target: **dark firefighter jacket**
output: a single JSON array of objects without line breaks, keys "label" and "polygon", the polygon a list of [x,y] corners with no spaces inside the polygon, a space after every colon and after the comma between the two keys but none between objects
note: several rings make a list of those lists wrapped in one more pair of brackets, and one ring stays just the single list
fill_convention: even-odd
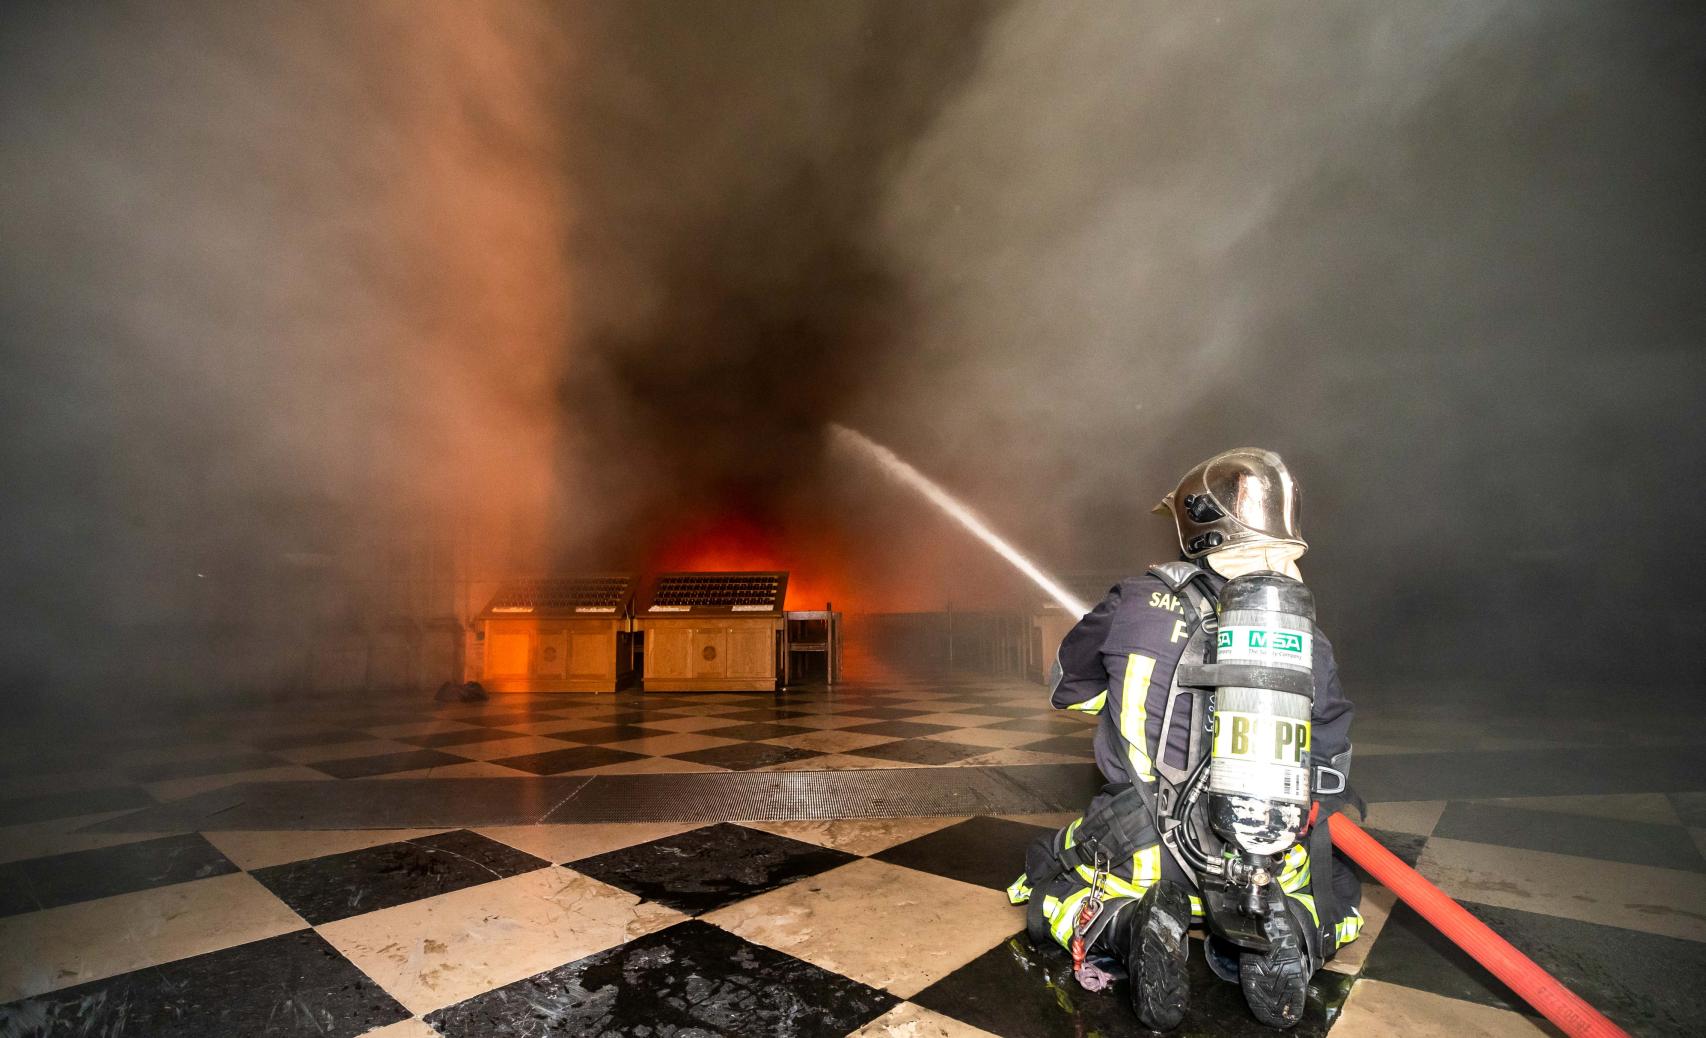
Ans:
[{"label": "dark firefighter jacket", "polygon": [[[1053,707],[1100,714],[1095,740],[1096,762],[1109,783],[1153,781],[1156,753],[1165,754],[1164,763],[1182,770],[1187,767],[1188,712],[1169,727],[1167,746],[1159,745],[1166,719],[1162,717],[1172,679],[1192,630],[1185,603],[1159,577],[1149,573],[1122,581],[1066,635],[1061,645],[1051,688]],[[1353,706],[1344,696],[1330,644],[1317,628],[1313,648],[1314,686],[1311,757],[1321,765],[1348,749]],[[1216,595],[1226,583],[1225,578],[1210,573],[1209,586]]]}]

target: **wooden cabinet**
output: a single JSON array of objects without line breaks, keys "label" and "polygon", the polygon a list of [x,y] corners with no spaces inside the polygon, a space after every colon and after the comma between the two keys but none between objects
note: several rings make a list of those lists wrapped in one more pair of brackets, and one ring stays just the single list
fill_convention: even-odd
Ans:
[{"label": "wooden cabinet", "polygon": [[627,576],[600,576],[520,580],[504,586],[481,616],[484,636],[480,681],[491,692],[614,692],[632,679],[632,580]]},{"label": "wooden cabinet", "polygon": [[643,618],[640,622],[645,638],[643,686],[648,691],[774,691],[778,683],[782,625],[780,617],[731,618],[727,617]]},{"label": "wooden cabinet", "polygon": [[783,674],[784,605],[787,573],[663,573],[656,578],[647,605],[640,610],[636,622],[645,639],[643,686],[647,691],[775,691]]}]

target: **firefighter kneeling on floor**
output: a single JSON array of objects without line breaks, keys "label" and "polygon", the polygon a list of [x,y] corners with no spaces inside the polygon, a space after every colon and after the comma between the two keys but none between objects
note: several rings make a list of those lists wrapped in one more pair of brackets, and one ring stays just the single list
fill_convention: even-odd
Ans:
[{"label": "firefighter kneeling on floor", "polygon": [[1206,959],[1218,978],[1239,983],[1256,1019],[1279,1029],[1298,1023],[1314,970],[1361,932],[1360,885],[1348,865],[1332,855],[1326,818],[1354,798],[1348,787],[1352,706],[1343,696],[1330,645],[1313,623],[1313,603],[1295,564],[1307,548],[1298,525],[1298,489],[1278,454],[1244,447],[1217,455],[1192,469],[1155,510],[1174,519],[1183,558],[1121,582],[1062,641],[1051,681],[1053,707],[1098,715],[1094,755],[1107,783],[1079,819],[1028,849],[1025,873],[1007,891],[1014,904],[1026,903],[1031,940],[1057,943],[1071,954],[1079,983],[1096,991],[1126,973],[1134,1009],[1144,1025],[1163,1031],[1183,1018],[1187,993],[1188,929],[1196,917],[1204,922]]}]

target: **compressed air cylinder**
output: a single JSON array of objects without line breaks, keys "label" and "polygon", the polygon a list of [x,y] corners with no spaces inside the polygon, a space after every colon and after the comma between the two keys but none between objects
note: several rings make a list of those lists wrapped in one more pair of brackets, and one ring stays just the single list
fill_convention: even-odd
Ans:
[{"label": "compressed air cylinder", "polygon": [[1208,783],[1210,824],[1218,832],[1247,851],[1259,854],[1277,854],[1295,843],[1309,811],[1314,603],[1303,583],[1274,572],[1258,572],[1231,580],[1221,592],[1215,670],[1231,680],[1216,687],[1214,733]]}]

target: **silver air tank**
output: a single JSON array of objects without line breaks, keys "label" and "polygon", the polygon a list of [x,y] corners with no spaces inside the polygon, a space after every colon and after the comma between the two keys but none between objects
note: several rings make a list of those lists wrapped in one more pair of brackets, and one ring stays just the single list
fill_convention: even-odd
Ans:
[{"label": "silver air tank", "polygon": [[1310,808],[1310,752],[1313,681],[1314,602],[1311,593],[1300,581],[1266,570],[1234,578],[1222,589],[1216,646],[1213,739],[1208,781],[1210,825],[1218,835],[1251,855],[1279,854],[1290,848],[1302,833]]}]

